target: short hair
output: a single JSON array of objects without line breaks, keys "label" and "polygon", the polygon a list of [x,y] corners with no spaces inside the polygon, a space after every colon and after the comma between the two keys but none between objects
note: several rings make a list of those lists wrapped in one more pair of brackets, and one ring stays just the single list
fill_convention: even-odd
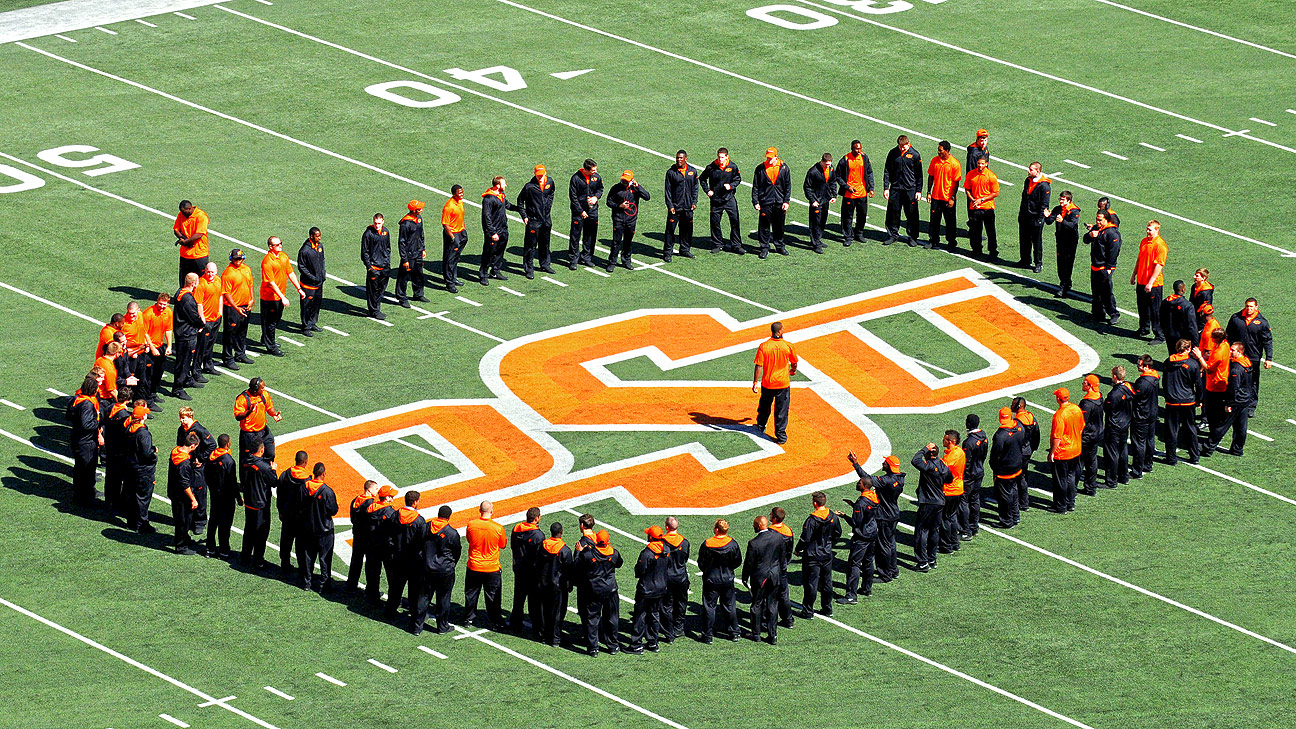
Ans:
[{"label": "short hair", "polygon": [[438,511],[438,518],[445,519],[450,518],[453,512],[451,507],[448,505],[442,505]]},{"label": "short hair", "polygon": [[1195,273],[1203,276],[1203,278],[1209,278],[1209,270],[1204,267],[1196,269]]},{"label": "short hair", "polygon": [[777,321],[770,324],[771,334],[773,335],[777,335],[781,333],[783,329],[783,325],[781,321]]},{"label": "short hair", "polygon": [[121,351],[121,346],[115,341],[111,341],[106,344],[104,349],[105,353],[109,356],[117,355]]},{"label": "short hair", "polygon": [[862,148],[862,143],[859,139],[855,139],[851,141],[851,146],[852,148],[857,145],[861,146]]},{"label": "short hair", "polygon": [[186,436],[185,445],[189,447],[197,447],[200,442],[200,438],[196,432],[189,432]]},{"label": "short hair", "polygon": [[783,523],[786,518],[786,512],[782,507],[776,506],[771,509],[771,510],[769,515],[772,523]]},{"label": "short hair", "polygon": [[899,135],[897,138],[897,145],[904,145],[909,143],[909,138],[905,135]]},{"label": "short hair", "polygon": [[683,149],[678,149],[676,155],[685,155],[687,158],[687,151]]},{"label": "short hair", "polygon": [[385,216],[380,212],[377,212],[373,214],[372,219],[384,218],[385,220]]},{"label": "short hair", "polygon": [[815,506],[820,507],[824,506],[826,503],[826,494],[821,491],[817,491],[812,494],[812,502]]},{"label": "short hair", "polygon": [[171,296],[167,293],[163,292],[158,294],[156,301],[159,303],[169,303]]},{"label": "short hair", "polygon": [[1176,280],[1173,284],[1173,290],[1175,294],[1181,295],[1185,293],[1186,289],[1186,283],[1182,280]]},{"label": "short hair", "polygon": [[1180,354],[1188,352],[1192,348],[1192,344],[1188,339],[1180,338],[1175,344],[1175,350],[1176,354]]},{"label": "short hair", "polygon": [[266,242],[268,246],[278,244],[282,244],[281,240],[277,236],[273,236],[273,235],[268,237]]},{"label": "short hair", "polygon": [[1068,200],[1073,200],[1073,193],[1069,190],[1065,190],[1060,194],[1060,198],[1064,198]]},{"label": "short hair", "polygon": [[1109,218],[1107,211],[1104,209],[1100,209],[1096,211],[1096,217],[1101,217],[1105,220],[1108,220]]},{"label": "short hair", "polygon": [[126,316],[122,313],[118,312],[113,314],[110,318],[109,324],[116,325],[123,323]]},{"label": "short hair", "polygon": [[948,428],[945,432],[944,437],[945,442],[957,444],[959,442],[960,434],[956,431]]},{"label": "short hair", "polygon": [[83,395],[90,395],[96,392],[98,388],[97,377],[98,376],[92,373],[87,375],[79,391]]},{"label": "short hair", "polygon": [[184,286],[196,286],[199,277],[197,273],[193,272],[186,273],[184,280]]},{"label": "short hair", "polygon": [[189,200],[185,199],[179,202],[179,209],[183,210],[187,207],[192,207],[193,203]]},{"label": "short hair", "polygon": [[1258,307],[1258,301],[1256,298],[1252,297],[1247,299],[1246,298],[1245,304],[1256,304]]},{"label": "short hair", "polygon": [[598,164],[591,158],[584,159],[583,168],[587,170],[591,170],[595,168]]},{"label": "short hair", "polygon": [[980,420],[978,415],[974,413],[969,413],[965,419],[965,427],[969,430],[971,430],[979,427]]},{"label": "short hair", "polygon": [[833,160],[833,156],[829,153],[825,152],[821,157],[821,162],[830,162]]},{"label": "short hair", "polygon": [[1124,382],[1126,378],[1126,370],[1124,366],[1118,366],[1113,367],[1111,373],[1113,381],[1117,383]]},{"label": "short hair", "polygon": [[121,403],[130,402],[133,398],[133,388],[129,386],[123,386],[119,388],[118,393],[117,402]]},{"label": "short hair", "polygon": [[264,382],[263,377],[257,376],[249,379],[248,391],[253,392],[259,392],[264,386]]},{"label": "short hair", "polygon": [[541,512],[539,508],[533,506],[528,509],[526,513],[526,522],[538,522],[541,515]]},{"label": "short hair", "polygon": [[504,176],[494,176],[492,179],[492,187],[497,187],[501,181],[505,180]]},{"label": "short hair", "polygon": [[717,155],[722,154],[728,155],[729,153],[728,149],[724,147],[720,147],[717,151]]},{"label": "short hair", "polygon": [[263,440],[256,440],[250,452],[255,455],[258,455],[263,453],[265,449],[265,444]]},{"label": "short hair", "polygon": [[587,513],[578,516],[578,523],[582,529],[592,529],[595,524],[595,520],[593,516]]},{"label": "short hair", "polygon": [[730,528],[730,523],[726,520],[721,518],[716,520],[713,529],[716,532],[720,534],[727,534]]},{"label": "short hair", "polygon": [[1110,199],[1106,196],[1101,196],[1097,202],[1099,206],[1110,206]]},{"label": "short hair", "polygon": [[753,526],[757,531],[768,528],[769,522],[768,516],[758,515],[753,520]]},{"label": "short hair", "polygon": [[367,491],[374,487],[378,485],[376,481],[372,480],[365,480],[362,486],[362,491]]},{"label": "short hair", "polygon": [[178,412],[178,417],[193,417],[194,413],[193,408],[188,406],[180,408]]},{"label": "short hair", "polygon": [[941,140],[938,144],[938,149],[946,151],[950,151],[952,145],[946,140]]},{"label": "short hair", "polygon": [[1026,401],[1024,397],[1017,396],[1013,398],[1011,402],[1011,408],[1014,413],[1026,408]]},{"label": "short hair", "polygon": [[677,518],[673,516],[668,516],[664,521],[664,525],[666,529],[673,530],[677,530],[679,526],[679,523]]},{"label": "short hair", "polygon": [[1226,330],[1222,329],[1216,329],[1211,332],[1211,337],[1213,342],[1217,344],[1225,340],[1227,336]]},{"label": "short hair", "polygon": [[217,444],[219,448],[228,448],[230,444],[231,440],[230,435],[225,433],[221,433],[217,438]]},{"label": "short hair", "polygon": [[1152,369],[1155,365],[1155,361],[1149,354],[1143,354],[1138,359],[1137,364],[1140,369]]},{"label": "short hair", "polygon": [[317,233],[321,233],[320,228],[312,226],[308,232],[308,237],[313,237]]},{"label": "short hair", "polygon": [[406,506],[411,506],[416,505],[420,497],[419,491],[415,489],[416,490],[411,490],[405,493],[404,500]]},{"label": "short hair", "polygon": [[[550,532],[552,537],[555,538],[562,536],[563,532],[563,525],[559,522],[553,522],[550,527]],[[448,508],[447,506],[442,508]]]},{"label": "short hair", "polygon": [[1028,165],[1028,169],[1032,167],[1040,167],[1042,172],[1042,165],[1041,163],[1037,161],[1033,161]]},{"label": "short hair", "polygon": [[1148,224],[1149,226],[1153,226],[1158,229],[1160,229],[1161,225],[1159,221],[1155,219],[1151,219]]},{"label": "short hair", "polygon": [[456,184],[451,187],[451,194],[453,195],[463,191],[464,188],[460,185]]},{"label": "short hair", "polygon": [[314,477],[318,478],[326,474],[326,468],[324,462],[316,462],[313,467],[312,472]]},{"label": "short hair", "polygon": [[299,466],[304,466],[308,459],[308,456],[307,452],[303,450],[298,450],[295,455],[295,464]]}]

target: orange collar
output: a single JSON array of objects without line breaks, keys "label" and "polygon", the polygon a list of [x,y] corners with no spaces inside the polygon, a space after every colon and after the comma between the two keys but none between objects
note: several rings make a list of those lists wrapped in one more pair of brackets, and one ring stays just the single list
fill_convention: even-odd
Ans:
[{"label": "orange collar", "polygon": [[449,519],[447,519],[436,517],[429,522],[429,528],[431,533],[438,533],[449,523]]},{"label": "orange collar", "polygon": [[214,461],[220,460],[223,456],[231,454],[231,450],[228,448],[218,448],[213,450],[209,457],[209,460]]},{"label": "orange collar", "polygon": [[482,197],[492,196],[497,198],[499,200],[504,200],[504,196],[503,192],[495,188],[491,188],[482,193]]},{"label": "orange collar", "polygon": [[817,508],[812,515],[818,518],[823,520],[827,520],[831,512],[826,506]]}]

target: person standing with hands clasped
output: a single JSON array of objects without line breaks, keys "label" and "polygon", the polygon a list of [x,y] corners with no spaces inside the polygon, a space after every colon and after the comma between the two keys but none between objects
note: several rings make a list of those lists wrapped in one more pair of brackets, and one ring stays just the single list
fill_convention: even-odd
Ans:
[{"label": "person standing with hands clasped", "polygon": [[619,181],[608,190],[606,203],[612,210],[613,234],[609,257],[605,270],[610,274],[619,260],[619,265],[628,270],[632,269],[631,257],[633,240],[637,227],[637,220],[640,200],[650,200],[650,194],[636,181],[632,170],[625,170]]},{"label": "person standing with hands clasped", "polygon": [[790,402],[790,377],[795,374],[798,360],[792,346],[783,340],[783,324],[775,321],[771,326],[771,338],[760,345],[756,353],[752,392],[761,394],[757,414],[757,426],[764,433],[773,406],[775,425],[775,440],[779,445],[787,442],[787,427]]},{"label": "person standing with hands clasped", "polygon": [[778,254],[787,255],[784,237],[784,225],[791,196],[790,174],[786,165],[779,159],[777,149],[771,146],[766,150],[765,159],[759,170],[755,175],[752,190],[752,203],[758,214],[758,235],[760,243],[759,259],[767,259],[771,245]]}]

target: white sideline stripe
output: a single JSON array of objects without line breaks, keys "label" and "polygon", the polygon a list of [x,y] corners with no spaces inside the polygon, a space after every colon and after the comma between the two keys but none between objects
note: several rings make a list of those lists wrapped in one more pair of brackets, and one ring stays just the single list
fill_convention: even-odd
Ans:
[{"label": "white sideline stripe", "polygon": [[428,654],[440,659],[444,660],[448,659],[446,655],[430,648],[426,646],[420,645],[418,649]]},{"label": "white sideline stripe", "polygon": [[189,20],[196,20],[196,17],[180,12],[174,12],[173,14],[182,18]]},{"label": "white sideline stripe", "polygon": [[1255,117],[1250,117],[1249,120],[1266,125],[1277,128],[1278,124],[1271,122]]},{"label": "white sideline stripe", "polygon": [[1270,638],[1182,603],[1060,555],[990,527],[981,527],[990,533],[1109,581],[1216,623],[1296,655],[1296,648]]},{"label": "white sideline stripe", "polygon": [[1255,431],[1248,429],[1247,433],[1264,441],[1269,442],[1274,442],[1273,438],[1259,433]]},{"label": "white sideline stripe", "polygon": [[525,294],[522,293],[510,288],[502,286],[498,286],[498,290],[520,297],[525,297]]},{"label": "white sideline stripe", "polygon": [[305,344],[297,341],[281,334],[277,336],[281,340],[298,347],[305,347]]},{"label": "white sideline stripe", "polygon": [[1100,153],[1115,158],[1122,161],[1128,161],[1128,157],[1123,156],[1106,150],[1104,150]]},{"label": "white sideline stripe", "polygon": [[0,429],[0,434],[13,440],[27,445],[45,454],[63,461],[70,464],[74,463],[73,459],[65,455],[48,450],[33,443],[4,429]]},{"label": "white sideline stripe", "polygon": [[1296,425],[1296,419],[1287,418],[1286,420],[1289,424]]},{"label": "white sideline stripe", "polygon": [[146,26],[152,28],[157,28],[157,25],[141,19],[135,19],[135,22]]},{"label": "white sideline stripe", "polygon": [[1150,111],[1221,132],[1232,134],[1296,155],[1296,148],[1288,147],[1268,140],[1232,130],[1226,127],[1163,108],[1106,90],[982,53],[856,14],[840,10],[809,0],[796,0],[802,4],[921,40],[974,57],[1107,97]]},{"label": "white sideline stripe", "polygon": [[212,702],[224,709],[233,713],[266,729],[278,729],[277,727],[242,710],[217,701],[214,697],[185,683],[87,637],[37,614],[5,599],[0,598],[0,604],[58,631],[173,685],[207,702]]},{"label": "white sideline stripe", "polygon": [[689,729],[686,726],[667,718],[571,675],[482,636],[480,633],[469,633],[456,625],[456,629],[464,634],[455,638],[470,637],[507,654],[522,660],[534,666],[606,698],[675,729]]},{"label": "white sideline stripe", "polygon": [[78,42],[76,40],[67,36],[61,34],[57,34],[53,37],[56,37],[68,42],[74,43]]},{"label": "white sideline stripe", "polygon": [[1287,109],[1286,110],[1287,113],[1296,114],[1296,109],[1289,109],[1291,108]]},{"label": "white sideline stripe", "polygon": [[462,296],[456,295],[455,298],[457,300],[475,307],[481,307],[482,304],[473,300],[466,298]]},{"label": "white sideline stripe", "polygon": [[188,729],[190,725],[166,713],[161,713],[158,717],[183,729]]},{"label": "white sideline stripe", "polygon": [[258,2],[265,5],[270,6],[274,4],[274,3],[269,0],[255,0]]},{"label": "white sideline stripe", "polygon": [[[76,316],[91,323],[102,326],[103,323],[91,317],[49,300],[13,286],[4,282],[0,282],[0,287],[13,292],[50,306],[69,314]],[[0,156],[9,157],[1,152]]]},{"label": "white sideline stripe", "polygon": [[322,328],[327,331],[331,332],[344,337],[348,337],[351,336],[347,333],[327,325],[322,325]]},{"label": "white sideline stripe", "polygon": [[1204,141],[1182,134],[1176,134],[1175,136],[1182,139],[1195,143],[1201,144]]},{"label": "white sideline stripe", "polygon": [[[76,179],[67,176],[5,153],[0,152],[0,156],[11,161],[39,171],[45,174],[137,208],[171,220],[175,217],[159,210],[135,201],[95,187]],[[209,229],[209,235],[237,244],[243,248],[254,250],[266,254],[266,249],[245,242],[231,236]],[[353,282],[336,276],[332,274],[326,274],[327,278],[344,285],[358,286]]]},{"label": "white sideline stripe", "polygon": [[548,276],[541,276],[542,280],[561,287],[568,287],[568,284],[550,277]]},{"label": "white sideline stripe", "polygon": [[98,30],[105,33],[112,35],[118,35],[118,32],[99,26],[95,26],[94,29]]},{"label": "white sideline stripe", "polygon": [[1091,169],[1091,166],[1069,159],[1064,159],[1063,161],[1072,165],[1085,169]]},{"label": "white sideline stripe", "polygon": [[1296,59],[1296,55],[1235,37],[1173,19],[1109,0],[1095,0],[1098,2],[1174,25],[1261,50],[1290,58]]},{"label": "white sideline stripe", "polygon": [[295,698],[271,686],[264,686],[264,690],[282,698],[286,700],[291,701]]},{"label": "white sideline stripe", "polygon": [[1138,142],[1141,146],[1160,152],[1165,152],[1165,149],[1145,142]]},{"label": "white sideline stripe", "polygon": [[62,397],[67,397],[67,394],[59,391],[52,388],[46,388],[46,391],[57,396]]},{"label": "white sideline stripe", "polygon": [[261,356],[261,354],[248,350],[246,354],[251,357],[256,358]]},{"label": "white sideline stripe", "polygon": [[1283,365],[1277,362],[1272,362],[1273,366],[1287,372],[1292,373],[1296,373],[1296,369],[1285,365]]},{"label": "white sideline stripe", "polygon": [[777,309],[720,289],[681,275],[669,270],[665,268],[657,268],[653,270],[659,271],[664,274],[684,280],[706,289],[713,291],[772,313],[782,313]]},{"label": "white sideline stripe", "polygon": [[398,673],[397,669],[371,658],[366,660],[367,662],[381,669],[390,673]]},{"label": "white sideline stripe", "polygon": [[6,399],[0,398],[0,403],[20,411],[26,410],[27,409],[23,406]]},{"label": "white sideline stripe", "polygon": [[344,687],[348,684],[321,672],[316,672],[315,676],[335,685]]},{"label": "white sideline stripe", "polygon": [[[872,122],[907,134],[935,142],[943,138],[927,134],[826,101],[778,86],[685,56],[653,46],[509,0],[495,0],[503,4],[599,35],[619,41],[687,63],[801,100]],[[1102,196],[1217,233],[1285,254],[1294,253],[1275,245],[1198,221],[1093,187],[1055,176],[1056,181],[1064,182],[1078,189]],[[1002,158],[998,158],[1003,164],[1025,171],[1027,166]],[[1011,185],[1011,182],[1001,179],[1001,185]]]},{"label": "white sideline stripe", "polygon": [[382,319],[378,319],[371,317],[367,316],[363,317],[370,320],[378,324],[389,327],[395,326],[392,322]]},{"label": "white sideline stripe", "polygon": [[502,338],[471,326],[451,319],[446,316],[444,312],[430,312],[420,307],[414,306],[412,310],[420,312],[427,316],[418,318],[434,318],[444,322],[498,342],[503,343],[508,341]]},{"label": "white sideline stripe", "polygon": [[585,266],[584,269],[589,272],[600,276],[606,278],[610,278],[610,274],[599,270],[589,266]]},{"label": "white sideline stripe", "polygon": [[1254,485],[1210,468],[1199,464],[1188,464],[1202,471],[1219,477],[1234,483],[1296,506],[1296,500]]}]

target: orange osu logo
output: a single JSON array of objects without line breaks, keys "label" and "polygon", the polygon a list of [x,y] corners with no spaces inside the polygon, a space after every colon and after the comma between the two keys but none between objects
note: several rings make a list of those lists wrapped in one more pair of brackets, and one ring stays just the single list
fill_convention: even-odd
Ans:
[{"label": "orange osu logo", "polygon": [[[325,463],[341,504],[357,496],[365,478],[391,483],[360,451],[379,444],[400,444],[445,463],[452,473],[424,481],[392,484],[401,490],[419,489],[425,508],[451,504],[456,526],[465,523],[481,499],[492,499],[501,518],[535,505],[561,508],[613,497],[633,513],[732,513],[855,479],[844,453],[853,448],[867,469],[876,470],[891,444],[869,415],[942,412],[1075,378],[1095,366],[1099,358],[1090,348],[969,268],[743,322],[718,309],[645,309],[597,319],[504,342],[483,356],[478,372],[495,397],[482,399],[426,400],[290,434],[279,439],[281,461],[300,448]],[[805,381],[794,381],[787,444],[780,446],[753,428],[756,398],[750,391],[750,364],[726,380],[679,380],[671,371],[747,352],[747,363],[775,320],[782,320],[799,357]],[[696,442],[576,470],[573,456],[552,434],[574,431],[642,433],[647,431],[732,432],[751,438],[753,451],[720,459]],[[869,330],[869,322],[904,312],[921,316],[984,367],[960,374],[946,373],[905,354]],[[616,363],[645,357],[663,373],[661,379],[623,380],[612,371]]]}]

